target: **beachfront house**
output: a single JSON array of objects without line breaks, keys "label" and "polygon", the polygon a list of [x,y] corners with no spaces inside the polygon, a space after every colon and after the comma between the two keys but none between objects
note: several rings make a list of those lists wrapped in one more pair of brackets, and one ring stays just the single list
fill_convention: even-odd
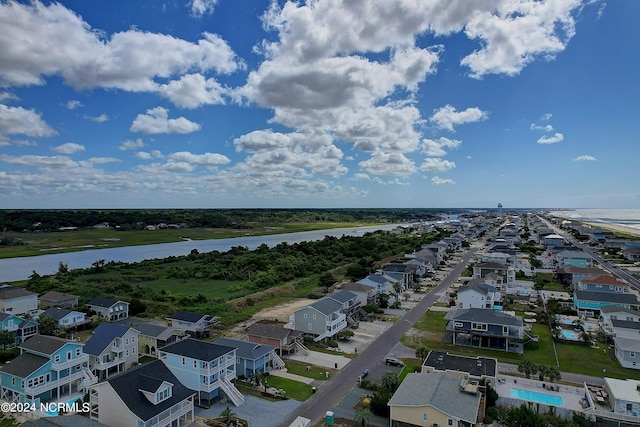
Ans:
[{"label": "beachfront house", "polygon": [[39,304],[40,308],[45,309],[52,307],[58,307],[67,309],[71,309],[78,306],[78,296],[62,292],[54,291],[50,291],[39,297],[38,296]]},{"label": "beachfront house", "polygon": [[511,267],[495,262],[481,262],[473,265],[473,278],[478,279],[483,278],[489,274],[493,273],[503,278],[503,283],[512,283],[515,279],[515,270]]},{"label": "beachfront house", "polygon": [[628,284],[619,280],[615,277],[610,275],[601,275],[599,276],[587,277],[580,280],[578,283],[577,289],[586,291],[603,292],[630,293],[629,286]]},{"label": "beachfront house", "polygon": [[456,308],[472,308],[493,309],[502,305],[501,294],[495,287],[484,283],[483,279],[471,279],[468,284],[458,288],[456,299]]},{"label": "beachfront house", "polygon": [[295,311],[290,317],[289,321],[285,326],[286,328],[302,332],[302,333],[314,336],[314,341],[320,341],[324,339],[331,339],[339,332],[347,327],[347,323],[346,314],[342,312],[342,304],[330,298],[325,297]]},{"label": "beachfront house", "polygon": [[211,401],[220,397],[220,390],[232,401],[235,406],[239,406],[244,403],[244,397],[236,388],[232,382],[236,377],[236,366],[237,352],[236,348],[220,345],[190,338],[176,342],[158,350],[158,357],[169,369],[183,385],[196,393],[195,405],[210,407]]},{"label": "beachfront house", "polygon": [[629,379],[623,380],[605,377],[604,380],[604,388],[608,395],[609,402],[614,413],[619,414],[636,417],[640,417],[640,381],[633,379]]},{"label": "beachfront house", "polygon": [[377,293],[375,287],[356,282],[348,282],[341,285],[340,289],[348,291],[356,295],[356,299],[360,306],[372,305],[377,303]]},{"label": "beachfront house", "polygon": [[390,409],[390,425],[427,426],[458,426],[472,427],[481,423],[484,419],[484,406],[477,382],[465,380],[445,372],[427,373],[409,373],[388,402]]},{"label": "beachfront house", "polygon": [[91,387],[90,392],[90,418],[101,423],[114,427],[136,426],[141,427],[163,427],[167,426],[176,427],[191,425],[195,422],[194,407],[194,392],[183,385],[169,369],[160,361],[153,361],[139,366]]},{"label": "beachfront house", "polygon": [[575,290],[573,300],[575,310],[589,314],[599,314],[601,307],[612,305],[628,309],[635,309],[638,305],[637,299],[634,294],[626,293],[618,293],[586,291],[582,290]]},{"label": "beachfront house", "polygon": [[110,322],[128,318],[129,307],[129,303],[122,301],[101,297],[95,297],[86,304],[86,307],[91,311],[96,313],[97,315]]},{"label": "beachfront house", "polygon": [[256,344],[248,341],[222,337],[216,340],[214,343],[220,345],[236,349],[236,374],[238,377],[243,376],[250,379],[254,374],[264,373],[274,369],[281,369],[285,367],[285,364],[277,354],[275,347],[267,344]]},{"label": "beachfront house", "polygon": [[284,322],[265,320],[261,320],[249,326],[246,330],[247,340],[255,344],[265,344],[274,346],[279,355],[301,352],[303,354],[309,354],[309,350],[303,345],[302,332],[284,328]]},{"label": "beachfront house", "polygon": [[99,324],[85,344],[84,349],[85,353],[89,355],[89,366],[93,374],[101,381],[119,373],[123,372],[133,366],[138,360],[137,344],[138,340],[139,332],[132,328],[115,324],[103,322]]},{"label": "beachfront house", "polygon": [[524,345],[529,341],[535,341],[536,337],[531,336],[524,330],[522,318],[499,311],[476,308],[461,309],[457,308],[448,312],[445,316],[447,323],[445,327],[445,336],[446,342],[456,345],[466,346],[513,352],[520,354],[524,353]]},{"label": "beachfront house", "polygon": [[609,306],[605,306],[600,308],[600,323],[605,331],[611,334],[612,332],[613,325],[611,321],[614,320],[623,320],[636,322],[640,322],[640,312],[621,307],[611,305]]},{"label": "beachfront house", "polygon": [[[635,338],[613,337],[615,355],[622,367],[634,369],[640,369],[640,340]],[[639,331],[636,328],[636,335]]]},{"label": "beachfront house", "polygon": [[38,295],[21,287],[17,287],[6,284],[0,284],[0,312],[16,315],[29,315],[33,317],[37,316],[38,304]]},{"label": "beachfront house", "polygon": [[27,320],[12,314],[4,313],[0,313],[0,330],[10,332],[14,334],[15,339],[14,343],[5,345],[5,347],[12,347],[20,344],[29,338],[37,334],[38,334],[38,323],[32,320]]},{"label": "beachfront house", "polygon": [[183,331],[187,334],[195,338],[205,338],[210,336],[214,328],[220,324],[220,317],[185,311],[180,311],[166,318],[169,327]]},{"label": "beachfront house", "polygon": [[50,318],[56,321],[56,327],[63,330],[80,327],[91,323],[91,319],[87,319],[85,313],[63,308],[52,306],[45,310],[39,315],[39,319],[46,318]]},{"label": "beachfront house", "polygon": [[41,403],[69,395],[79,393],[95,379],[88,369],[88,356],[83,351],[83,344],[77,342],[55,337],[40,335],[35,335],[19,345],[21,354],[10,362],[0,368],[0,399],[9,402],[14,402],[34,404],[38,407]]},{"label": "beachfront house", "polygon": [[138,343],[138,357],[147,356],[156,357],[158,349],[175,342],[185,335],[184,331],[169,327],[145,322],[135,323],[133,327],[139,332]]},{"label": "beachfront house", "polygon": [[494,385],[496,381],[498,370],[498,363],[496,359],[477,356],[475,357],[461,356],[439,351],[430,351],[427,357],[422,364],[421,373],[446,372],[462,378],[466,378],[485,382],[485,383]]}]

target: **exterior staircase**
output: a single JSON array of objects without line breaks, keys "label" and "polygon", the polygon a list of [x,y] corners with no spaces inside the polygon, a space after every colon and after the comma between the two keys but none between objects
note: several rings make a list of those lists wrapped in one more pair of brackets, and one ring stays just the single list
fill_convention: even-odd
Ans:
[{"label": "exterior staircase", "polygon": [[81,385],[81,389],[86,389],[90,386],[98,383],[98,378],[93,374],[89,368],[85,367],[83,367],[83,379]]},{"label": "exterior staircase", "polygon": [[273,356],[272,360],[273,364],[273,369],[284,369],[285,367],[285,363],[278,355],[274,353]]},{"label": "exterior staircase", "polygon": [[310,354],[310,350],[303,345],[300,341],[296,341],[295,344],[296,353],[297,352],[299,352],[305,355],[305,356],[309,356]]},{"label": "exterior staircase", "polygon": [[245,400],[244,397],[236,387],[225,377],[220,378],[220,388],[224,391],[227,396],[233,403],[237,407],[243,404]]},{"label": "exterior staircase", "polygon": [[523,332],[527,339],[527,341],[525,344],[529,342],[538,342],[539,340],[539,336],[530,334],[525,330]]},{"label": "exterior staircase", "polygon": [[347,324],[353,329],[357,329],[359,326],[359,322],[360,321],[356,320],[349,315],[346,316]]}]

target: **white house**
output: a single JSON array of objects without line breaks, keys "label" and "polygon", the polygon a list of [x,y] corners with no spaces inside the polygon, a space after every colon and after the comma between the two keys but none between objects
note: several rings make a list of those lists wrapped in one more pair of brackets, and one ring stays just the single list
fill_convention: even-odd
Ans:
[{"label": "white house", "polygon": [[16,287],[6,284],[2,284],[0,287],[0,311],[6,313],[17,315],[28,314],[32,316],[36,315],[38,308],[38,294],[29,291],[20,287]]}]

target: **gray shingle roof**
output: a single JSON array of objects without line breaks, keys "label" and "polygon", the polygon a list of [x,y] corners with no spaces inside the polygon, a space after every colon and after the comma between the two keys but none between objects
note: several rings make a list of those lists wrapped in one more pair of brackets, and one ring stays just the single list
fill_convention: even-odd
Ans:
[{"label": "gray shingle roof", "polygon": [[478,377],[486,376],[493,377],[497,375],[497,359],[481,357],[469,357],[450,354],[438,351],[430,351],[422,366],[431,367],[439,371],[449,371],[466,372],[473,376]]},{"label": "gray shingle roof", "polygon": [[20,378],[25,378],[50,361],[49,358],[28,353],[24,353],[14,359],[0,368],[0,371],[13,375]]},{"label": "gray shingle roof", "polygon": [[374,289],[374,287],[364,284],[356,282],[350,282],[342,285],[342,289],[344,290],[362,292],[367,292],[367,293]]},{"label": "gray shingle roof", "polygon": [[629,321],[625,320],[612,319],[611,322],[614,328],[620,328],[631,329],[640,330],[640,322]]},{"label": "gray shingle roof", "polygon": [[25,296],[38,295],[25,289],[20,287],[16,287],[8,285],[0,286],[0,300],[5,300],[23,297]]},{"label": "gray shingle roof", "polygon": [[96,306],[100,307],[107,308],[111,307],[118,302],[117,300],[101,297],[95,297],[86,304],[87,305],[92,306]]},{"label": "gray shingle roof", "polygon": [[340,311],[341,307],[341,304],[334,300],[327,298],[322,298],[317,301],[311,304],[310,305],[320,312],[326,315],[336,312]]},{"label": "gray shingle roof", "polygon": [[257,344],[252,342],[229,338],[219,338],[213,343],[237,349],[236,354],[239,357],[250,360],[255,360],[267,354],[275,349],[275,347],[267,344]]},{"label": "gray shingle roof", "polygon": [[335,300],[341,303],[344,303],[350,300],[357,298],[357,295],[347,290],[338,290],[326,296],[325,298],[330,298]]},{"label": "gray shingle roof", "polygon": [[486,269],[499,269],[506,270],[507,266],[504,265],[496,262],[482,262],[474,265],[474,267],[476,267]]},{"label": "gray shingle roof", "polygon": [[475,424],[481,397],[479,393],[474,395],[461,392],[460,388],[461,380],[451,374],[440,372],[434,372],[429,374],[417,373],[409,373],[389,401],[389,406],[403,406],[414,407],[431,406],[450,416]]},{"label": "gray shingle roof", "polygon": [[635,315],[636,316],[640,316],[640,312],[623,307],[622,307],[610,305],[608,306],[601,307],[600,311],[603,313],[608,313],[623,312],[629,314]]},{"label": "gray shingle roof", "polygon": [[257,322],[247,327],[247,334],[255,336],[266,337],[272,338],[280,340],[284,339],[292,335],[295,336],[300,334],[300,332],[284,328],[284,323],[267,323]]},{"label": "gray shingle roof", "polygon": [[51,301],[65,301],[65,300],[78,298],[78,296],[61,292],[55,291],[50,291],[39,297],[40,300]]},{"label": "gray shingle roof", "polygon": [[477,291],[485,295],[489,293],[495,293],[497,289],[493,286],[489,285],[485,283],[477,282],[473,282],[466,285],[459,287],[458,292],[459,293],[472,290]]},{"label": "gray shingle roof", "polygon": [[19,347],[30,351],[44,354],[51,355],[65,345],[69,343],[75,343],[72,341],[66,340],[61,338],[43,335],[35,335],[22,343]]},{"label": "gray shingle roof", "polygon": [[189,322],[196,323],[204,317],[207,315],[202,314],[184,311],[179,311],[173,315],[166,318],[168,319],[185,321]]},{"label": "gray shingle roof", "polygon": [[634,305],[638,304],[637,298],[632,294],[619,293],[607,292],[587,291],[583,290],[575,290],[575,297],[580,301],[592,301],[627,304]]},{"label": "gray shingle roof", "polygon": [[160,350],[169,353],[192,358],[203,361],[212,361],[234,350],[235,348],[189,338],[188,338],[169,345]]},{"label": "gray shingle roof", "polygon": [[[107,381],[125,404],[137,417],[144,421],[148,420],[168,409],[174,405],[183,401],[196,393],[183,386],[179,381],[161,361],[157,360],[132,369],[109,379]],[[142,386],[148,388],[152,383],[157,385],[162,384],[163,380],[173,384],[171,397],[157,404],[152,404],[140,390]]]},{"label": "gray shingle roof", "polygon": [[445,317],[448,320],[462,320],[478,322],[490,324],[517,326],[522,326],[523,323],[521,318],[498,311],[490,309],[472,308],[467,309],[456,309],[449,311]]},{"label": "gray shingle roof", "polygon": [[60,320],[69,314],[73,312],[72,310],[65,309],[57,307],[50,307],[42,313],[41,312],[40,317],[47,317],[55,320],[58,321]]}]

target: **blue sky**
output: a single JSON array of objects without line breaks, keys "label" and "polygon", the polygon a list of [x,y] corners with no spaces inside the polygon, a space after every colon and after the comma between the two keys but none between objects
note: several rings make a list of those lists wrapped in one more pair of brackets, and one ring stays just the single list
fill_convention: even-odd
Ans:
[{"label": "blue sky", "polygon": [[640,106],[638,1],[558,0],[491,0],[475,2],[446,0],[321,0],[293,2],[218,0],[167,1],[155,0],[67,1],[57,3],[0,1],[0,208],[39,208],[410,207],[568,207],[639,208]]}]

